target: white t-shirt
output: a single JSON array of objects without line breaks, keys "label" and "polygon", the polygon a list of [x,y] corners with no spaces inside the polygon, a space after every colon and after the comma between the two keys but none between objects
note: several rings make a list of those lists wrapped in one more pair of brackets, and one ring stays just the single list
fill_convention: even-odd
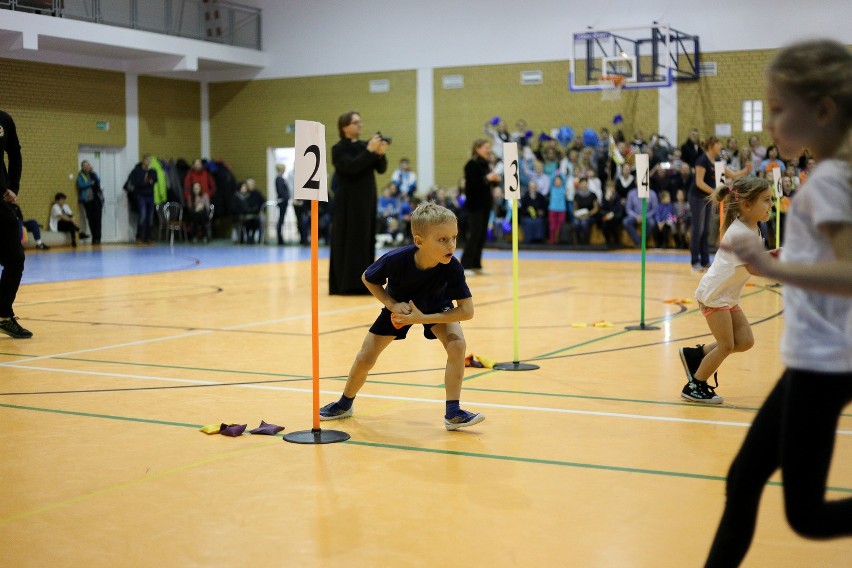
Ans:
[{"label": "white t-shirt", "polygon": [[[716,254],[712,264],[701,280],[695,294],[697,300],[705,306],[710,308],[733,307],[738,304],[743,289],[750,276],[743,261],[733,253],[720,248]],[[727,230],[722,240],[722,244],[728,244],[734,239],[753,238],[761,240],[759,230],[751,229],[737,218]]]},{"label": "white t-shirt", "polygon": [[51,208],[49,223],[50,230],[55,232],[58,231],[58,224],[61,215],[72,216],[73,213],[69,205],[66,202],[62,207],[58,203],[54,203]]},{"label": "white t-shirt", "polygon": [[[783,289],[785,310],[784,329],[781,344],[781,353],[784,364],[789,367],[820,372],[852,372],[852,297],[825,294],[805,290],[786,284]],[[782,262],[812,264],[836,260],[830,242],[819,228],[828,223],[852,224],[852,188],[849,183],[850,169],[847,162],[839,160],[825,160],[817,165],[812,174],[792,200],[785,227],[785,245],[780,258]]]}]

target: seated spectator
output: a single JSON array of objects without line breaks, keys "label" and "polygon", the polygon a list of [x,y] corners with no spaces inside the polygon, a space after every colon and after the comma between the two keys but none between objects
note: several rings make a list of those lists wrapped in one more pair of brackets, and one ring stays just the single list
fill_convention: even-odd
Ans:
[{"label": "seated spectator", "polygon": [[410,169],[410,164],[408,158],[401,158],[399,167],[393,172],[391,179],[391,183],[395,186],[397,195],[403,195],[413,196],[417,188],[417,177],[415,172]]},{"label": "seated spectator", "polygon": [[492,209],[489,215],[487,229],[488,240],[502,241],[505,235],[511,235],[511,219],[512,211],[510,202],[504,198],[504,190],[500,187],[493,187],[493,202]]},{"label": "seated spectator", "polygon": [[593,169],[587,169],[586,176],[588,184],[588,188],[591,193],[594,194],[600,204],[603,197],[603,185],[601,179],[597,175]]},{"label": "seated spectator", "polygon": [[407,194],[403,194],[400,203],[398,218],[399,229],[403,236],[403,243],[409,243],[411,239],[410,230],[409,231],[411,216],[414,209],[419,202],[418,198],[413,198]]},{"label": "seated spectator", "polygon": [[195,241],[202,239],[207,242],[210,235],[209,227],[210,201],[208,196],[203,191],[201,184],[197,182],[192,185],[192,192],[187,203],[187,231],[191,239]]},{"label": "seated spectator", "polygon": [[576,243],[582,245],[587,245],[590,241],[591,226],[596,221],[600,208],[599,202],[597,196],[590,191],[587,178],[580,178],[578,181],[573,203],[573,225],[575,233]]},{"label": "seated spectator", "polygon": [[[628,193],[623,224],[635,246],[640,246],[640,236],[636,228],[642,226],[642,203],[638,193],[638,188],[633,188]],[[650,190],[648,200],[645,220],[646,222],[646,234],[652,233],[653,225],[658,204],[657,194],[654,190]]]},{"label": "seated spectator", "polygon": [[537,183],[531,179],[529,184],[527,193],[522,196],[519,205],[519,215],[524,234],[524,242],[529,243],[542,243],[545,237],[545,221],[547,213],[547,198],[538,192]]},{"label": "seated spectator", "polygon": [[608,181],[606,184],[604,197],[601,203],[601,212],[599,218],[600,226],[603,233],[607,246],[619,246],[621,242],[621,230],[624,213],[624,206],[621,199],[616,190],[616,186],[614,181]]},{"label": "seated spectator", "polygon": [[22,211],[16,203],[12,202],[10,204],[21,226],[21,241],[25,242],[25,234],[27,230],[32,233],[36,243],[36,248],[42,250],[47,250],[50,248],[42,241],[40,227],[37,221],[33,219],[25,220],[24,219]]},{"label": "seated spectator", "polygon": [[636,187],[636,181],[633,175],[631,165],[625,162],[621,167],[619,176],[615,178],[615,188],[618,195],[625,201],[630,190]]},{"label": "seated spectator", "polygon": [[759,170],[759,175],[772,181],[772,170],[776,168],[780,168],[782,175],[786,172],[786,165],[783,159],[779,155],[778,149],[775,145],[771,145],[766,150],[766,158],[760,163]]},{"label": "seated spectator", "polygon": [[377,201],[377,233],[385,233],[389,219],[398,219],[400,211],[400,200],[397,195],[395,186],[392,182],[383,189],[382,195]]},{"label": "seated spectator", "polygon": [[673,231],[677,220],[673,203],[672,204],[670,193],[664,190],[659,192],[659,205],[655,211],[653,232],[656,245],[659,248],[668,248],[668,243]]},{"label": "seated spectator", "polygon": [[240,185],[239,191],[232,196],[230,210],[234,217],[235,224],[239,231],[238,239],[240,243],[246,242],[250,244],[256,242],[260,234],[260,214],[265,202],[264,198],[258,190],[254,188],[255,182],[250,178]]},{"label": "seated spectator", "polygon": [[189,202],[191,195],[193,183],[199,183],[203,191],[211,202],[216,192],[216,185],[214,177],[205,167],[200,157],[194,161],[192,167],[187,173],[184,179],[184,193],[185,203]]},{"label": "seated spectator", "polygon": [[675,196],[675,201],[673,204],[676,220],[673,231],[676,248],[689,249],[689,241],[691,217],[689,205],[686,195],[686,189],[677,189]]},{"label": "seated spectator", "polygon": [[87,234],[80,232],[80,228],[75,219],[72,209],[66,202],[67,197],[64,193],[60,192],[55,195],[55,201],[51,208],[49,223],[50,230],[56,232],[66,232],[70,233],[73,247],[77,247],[77,234],[79,233],[80,240],[88,238]]}]

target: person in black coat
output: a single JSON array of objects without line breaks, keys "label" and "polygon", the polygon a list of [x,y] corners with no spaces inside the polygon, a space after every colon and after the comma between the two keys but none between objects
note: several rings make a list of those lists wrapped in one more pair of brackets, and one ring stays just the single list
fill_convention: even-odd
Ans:
[{"label": "person in black coat", "polygon": [[335,176],[338,188],[333,200],[330,246],[329,295],[364,295],[371,294],[361,280],[362,274],[375,260],[375,248],[377,193],[375,173],[386,173],[388,163],[385,154],[389,141],[377,133],[367,141],[359,140],[362,127],[361,117],[355,110],[340,115],[338,120],[339,142],[332,147],[332,162],[335,168]]},{"label": "person in black coat", "polygon": [[284,177],[286,169],[285,164],[276,164],[277,175],[275,179],[275,183],[279,213],[279,216],[276,228],[277,236],[277,243],[279,246],[284,244],[284,242],[282,230],[290,197],[289,187]]},{"label": "person in black coat", "polygon": [[465,190],[466,199],[463,207],[466,213],[468,228],[468,235],[461,259],[461,263],[467,274],[481,273],[482,269],[481,262],[482,252],[487,236],[488,219],[493,205],[492,187],[501,181],[500,175],[491,171],[489,156],[491,152],[491,142],[484,138],[475,140],[472,147],[471,158],[464,167]]},{"label": "person in black coat", "polygon": [[[14,121],[10,115],[0,110],[0,193],[2,197],[0,201],[0,263],[4,267],[0,276],[0,331],[16,339],[30,338],[33,334],[18,323],[13,310],[13,305],[22,278],[25,256],[23,246],[21,242],[19,221],[11,205],[17,198],[22,170],[22,158],[21,149]],[[8,170],[4,158],[4,152],[8,159]]]}]

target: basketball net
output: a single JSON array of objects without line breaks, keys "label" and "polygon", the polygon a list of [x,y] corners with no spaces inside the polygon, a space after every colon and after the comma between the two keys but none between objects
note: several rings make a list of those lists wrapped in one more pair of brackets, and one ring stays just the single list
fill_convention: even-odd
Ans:
[{"label": "basketball net", "polygon": [[602,100],[619,100],[621,96],[621,92],[626,81],[626,77],[622,75],[601,76],[598,81],[602,94]]}]

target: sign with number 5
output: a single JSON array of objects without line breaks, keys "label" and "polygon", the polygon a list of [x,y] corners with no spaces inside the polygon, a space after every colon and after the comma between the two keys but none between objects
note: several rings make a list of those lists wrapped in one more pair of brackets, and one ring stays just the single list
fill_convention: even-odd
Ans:
[{"label": "sign with number 5", "polygon": [[295,190],[294,195],[295,199],[328,202],[325,126],[319,122],[296,120],[294,179]]}]

